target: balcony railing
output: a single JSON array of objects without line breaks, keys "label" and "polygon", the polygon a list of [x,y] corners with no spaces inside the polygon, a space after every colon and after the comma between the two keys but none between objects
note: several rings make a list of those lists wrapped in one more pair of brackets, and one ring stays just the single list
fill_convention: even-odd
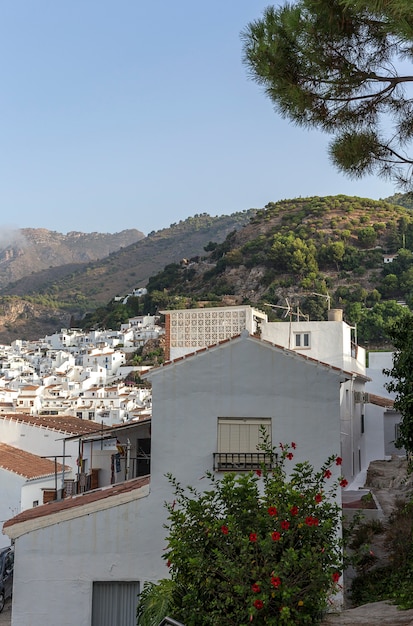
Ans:
[{"label": "balcony railing", "polygon": [[270,453],[224,453],[214,453],[214,471],[247,471],[259,469],[264,465],[267,469],[271,469],[277,463],[277,455]]}]

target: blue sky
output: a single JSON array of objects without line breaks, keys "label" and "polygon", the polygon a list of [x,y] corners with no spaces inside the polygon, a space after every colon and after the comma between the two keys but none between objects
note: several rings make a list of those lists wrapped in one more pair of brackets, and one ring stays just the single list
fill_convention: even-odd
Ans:
[{"label": "blue sky", "polygon": [[326,155],[327,136],[295,127],[277,115],[260,87],[250,80],[242,63],[241,30],[252,20],[259,17],[269,2],[257,0],[174,0],[56,0],[3,0],[0,9],[0,203],[3,234],[11,228],[35,227],[59,231],[114,232],[133,227],[147,233],[201,212],[217,215],[264,206],[267,202],[301,196],[346,194],[381,199],[394,193],[392,185],[373,177],[354,182],[335,172]]}]

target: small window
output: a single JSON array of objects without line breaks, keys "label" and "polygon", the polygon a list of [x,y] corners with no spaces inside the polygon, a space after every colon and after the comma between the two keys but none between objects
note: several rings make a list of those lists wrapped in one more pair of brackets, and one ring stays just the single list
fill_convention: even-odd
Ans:
[{"label": "small window", "polygon": [[365,423],[364,414],[361,414],[361,434],[364,434],[365,430]]},{"label": "small window", "polygon": [[271,418],[226,418],[220,417],[218,420],[218,449],[215,459],[214,465],[216,470],[231,470],[236,471],[256,469],[260,467],[261,463],[270,461],[271,454],[266,454],[258,447],[263,441],[264,432],[270,447],[271,445]]},{"label": "small window", "polygon": [[93,582],[92,601],[92,626],[112,626],[115,624],[122,624],[122,626],[136,626],[136,609],[137,597],[140,591],[138,582],[97,581],[99,582]]},{"label": "small window", "polygon": [[302,333],[295,333],[295,347],[298,348],[310,348],[310,333],[306,333],[304,332]]},{"label": "small window", "polygon": [[36,501],[33,501],[33,508],[38,506],[39,505],[39,501],[38,500],[34,500]]},{"label": "small window", "polygon": [[400,423],[396,423],[394,427],[395,433],[395,440],[397,443],[397,441],[400,437]]}]

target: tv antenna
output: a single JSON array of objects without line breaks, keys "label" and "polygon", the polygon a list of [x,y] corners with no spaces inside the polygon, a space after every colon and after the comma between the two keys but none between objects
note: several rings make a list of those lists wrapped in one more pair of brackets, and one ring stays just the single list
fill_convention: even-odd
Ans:
[{"label": "tv antenna", "polygon": [[327,293],[328,294],[323,294],[315,292],[314,293],[313,291],[311,295],[315,295],[323,298],[327,300],[328,311],[329,309],[330,311],[331,303],[331,296]]},{"label": "tv antenna", "polygon": [[297,321],[300,321],[300,317],[305,318],[309,321],[309,316],[303,313],[300,309],[298,305],[294,311],[287,298],[286,299],[286,306],[276,305],[268,303],[264,303],[264,305],[274,308],[285,310],[284,318],[289,316],[291,322],[293,315],[296,315]]},{"label": "tv antenna", "polygon": [[276,305],[268,303],[264,303],[265,306],[270,306],[268,307],[275,308],[285,310],[284,318],[286,318],[289,314],[291,318],[292,313],[292,309],[290,304],[287,298],[285,298],[286,302],[286,306]]}]

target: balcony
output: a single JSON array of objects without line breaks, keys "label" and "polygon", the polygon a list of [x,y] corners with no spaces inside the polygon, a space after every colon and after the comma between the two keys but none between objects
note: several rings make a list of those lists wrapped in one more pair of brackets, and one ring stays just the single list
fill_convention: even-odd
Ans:
[{"label": "balcony", "polygon": [[251,453],[214,453],[214,471],[233,471],[237,472],[244,471],[248,471],[260,469],[264,466],[267,469],[272,469],[277,462],[277,455],[270,453],[259,453],[255,452]]}]

